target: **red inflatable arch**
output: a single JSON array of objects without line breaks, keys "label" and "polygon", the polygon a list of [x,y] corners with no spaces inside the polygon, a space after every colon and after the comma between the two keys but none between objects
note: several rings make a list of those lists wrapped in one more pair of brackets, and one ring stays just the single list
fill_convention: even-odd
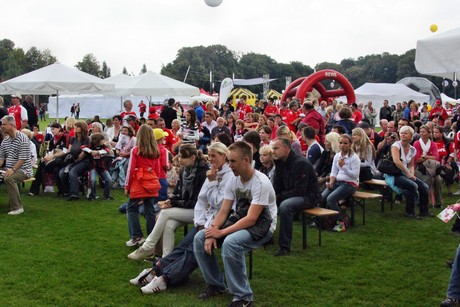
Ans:
[{"label": "red inflatable arch", "polygon": [[[353,87],[346,77],[334,70],[327,69],[316,72],[307,77],[302,77],[297,79],[290,84],[284,92],[281,101],[284,102],[287,98],[296,96],[303,102],[306,97],[308,92],[312,91],[313,88],[319,92],[323,100],[328,100],[326,99],[345,95],[347,98],[348,104],[354,103],[356,99]],[[341,85],[341,89],[327,90],[320,81],[325,80],[334,80]]]}]

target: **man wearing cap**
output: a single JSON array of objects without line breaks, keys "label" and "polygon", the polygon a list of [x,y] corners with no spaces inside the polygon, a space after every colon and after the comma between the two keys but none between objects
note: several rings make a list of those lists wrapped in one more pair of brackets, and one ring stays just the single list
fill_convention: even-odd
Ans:
[{"label": "man wearing cap", "polygon": [[137,135],[137,131],[139,130],[139,125],[138,125],[136,116],[132,115],[127,115],[129,116],[125,116],[125,119],[127,123],[127,125],[131,126]]},{"label": "man wearing cap", "polygon": [[3,173],[4,181],[8,194],[10,211],[8,215],[18,215],[24,212],[18,186],[19,183],[33,175],[31,160],[31,154],[29,140],[25,134],[16,129],[16,119],[12,116],[7,115],[1,119],[1,127],[5,135],[5,137],[0,146],[0,165],[5,164],[6,171]]},{"label": "man wearing cap", "polygon": [[22,97],[19,93],[16,93],[11,96],[12,102],[13,105],[8,109],[8,115],[14,117],[16,124],[17,129],[20,130],[26,127],[28,121],[28,117],[27,110],[21,105],[21,101]]},{"label": "man wearing cap", "polygon": [[444,121],[449,117],[446,111],[442,106],[442,104],[441,100],[437,99],[434,107],[430,112],[429,116],[429,120],[434,120],[432,119],[436,118],[438,119],[438,123],[440,126],[444,126]]}]

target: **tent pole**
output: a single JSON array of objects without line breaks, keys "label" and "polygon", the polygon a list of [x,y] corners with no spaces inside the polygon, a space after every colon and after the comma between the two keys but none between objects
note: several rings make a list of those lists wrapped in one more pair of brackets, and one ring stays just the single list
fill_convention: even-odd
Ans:
[{"label": "tent pole", "polygon": [[56,122],[59,122],[59,92],[57,89],[56,94],[57,101],[56,99],[57,102],[56,105]]}]

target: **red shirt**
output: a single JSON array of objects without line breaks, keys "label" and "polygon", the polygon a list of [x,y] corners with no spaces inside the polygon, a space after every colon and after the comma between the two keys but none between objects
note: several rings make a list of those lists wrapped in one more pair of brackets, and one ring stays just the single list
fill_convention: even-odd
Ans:
[{"label": "red shirt", "polygon": [[252,113],[252,108],[248,105],[244,105],[246,106],[241,106],[237,111],[238,117],[239,119],[244,120],[247,113]]},{"label": "red shirt", "polygon": [[20,105],[16,105],[18,106],[12,106],[9,108],[8,109],[8,113],[9,115],[14,117],[16,125],[17,130],[21,130],[22,126],[22,121],[27,121],[28,119],[27,112],[25,108]]},{"label": "red shirt", "polygon": [[287,122],[288,116],[288,115],[292,113],[293,112],[289,109],[280,109],[279,113],[282,117],[283,122]]},{"label": "red shirt", "polygon": [[439,157],[438,160],[442,165],[445,165],[450,155],[454,156],[454,147],[451,141],[449,144],[449,151],[446,150],[446,148],[445,144],[443,140],[440,141],[435,141],[433,142],[437,145]]},{"label": "red shirt", "polygon": [[145,113],[146,111],[146,104],[142,102],[139,104],[139,107],[140,113]]},{"label": "red shirt", "polygon": [[264,115],[267,117],[273,116],[275,115],[268,115],[271,114],[278,114],[278,110],[277,107],[273,105],[270,105],[266,107],[264,111]]},{"label": "red shirt", "polygon": [[293,121],[300,117],[299,116],[301,112],[299,109],[297,112],[290,111],[287,115],[286,122],[288,126],[291,131],[295,132],[297,131],[297,127],[296,126],[291,124],[292,120]]},{"label": "red shirt", "polygon": [[126,117],[129,115],[134,115],[137,119],[137,116],[135,112],[133,111],[124,111],[119,115],[121,116],[123,121],[123,125],[127,125],[127,122],[125,118]]},{"label": "red shirt", "polygon": [[361,112],[362,111],[359,110],[355,111],[352,115],[351,120],[353,120],[354,121],[356,125],[358,125],[360,121],[361,121],[363,117]]},{"label": "red shirt", "polygon": [[177,138],[171,130],[167,128],[165,128],[162,130],[168,133],[168,135],[169,136],[165,137],[164,145],[168,151],[172,153],[172,145],[176,143],[178,141]]}]

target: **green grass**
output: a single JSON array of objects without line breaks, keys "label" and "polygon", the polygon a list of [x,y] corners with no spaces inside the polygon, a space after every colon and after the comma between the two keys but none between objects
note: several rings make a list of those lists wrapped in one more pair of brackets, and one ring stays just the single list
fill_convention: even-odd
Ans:
[{"label": "green grass", "polygon": [[[370,202],[367,206],[366,225],[362,225],[361,210],[357,209],[357,221],[355,226],[345,233],[323,232],[323,246],[317,246],[317,230],[308,228],[308,250],[302,250],[300,222],[294,224],[294,236],[291,255],[279,258],[272,257],[276,245],[254,251],[254,277],[250,282],[255,295],[255,302],[260,306],[428,306],[437,305],[445,294],[450,272],[444,263],[453,257],[459,240],[450,234],[450,224],[445,224],[436,218],[414,221],[403,218],[404,207],[396,206],[392,212],[387,204],[385,212],[381,214],[378,202]],[[200,270],[195,271],[186,285],[169,289],[165,292],[149,296],[142,295],[138,289],[127,282],[147,266],[145,262],[137,262],[126,259],[126,255],[132,250],[123,244],[129,239],[125,215],[119,214],[117,208],[125,199],[120,191],[114,191],[115,201],[89,201],[68,202],[49,193],[33,197],[26,196],[27,188],[22,190],[25,213],[19,216],[7,216],[7,200],[5,187],[0,187],[0,202],[0,294],[0,306],[63,305],[86,305],[219,306],[228,304],[231,299],[229,295],[224,295],[206,302],[198,301],[197,296],[205,286]],[[453,203],[455,199],[445,199],[446,204]],[[178,240],[182,235],[181,229],[177,235]]]}]

